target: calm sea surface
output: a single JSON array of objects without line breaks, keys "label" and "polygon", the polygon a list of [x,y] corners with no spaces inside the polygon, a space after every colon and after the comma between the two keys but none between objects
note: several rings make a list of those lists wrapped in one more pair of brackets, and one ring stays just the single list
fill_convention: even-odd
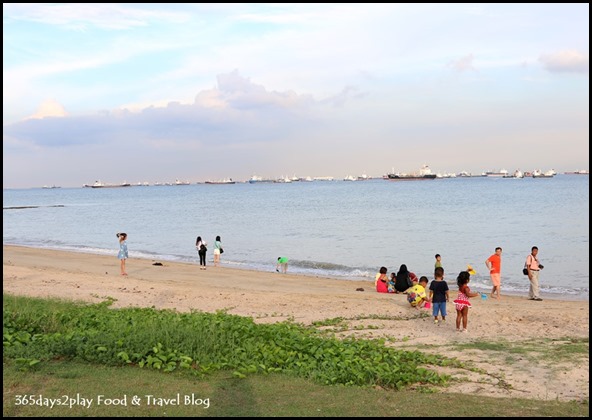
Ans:
[{"label": "calm sea surface", "polygon": [[[470,284],[478,290],[490,290],[489,276],[484,263],[498,245],[502,247],[502,292],[527,295],[529,281],[521,272],[532,245],[539,246],[539,259],[545,267],[540,276],[543,297],[589,299],[589,175],[560,175],[550,179],[456,178],[423,181],[387,181],[380,179],[353,182],[335,181],[215,185],[160,186],[95,189],[89,188],[3,190],[3,243],[83,252],[113,256],[115,268],[118,246],[117,231],[127,232],[130,255],[128,271],[133,274],[133,258],[188,262],[199,263],[194,243],[199,234],[211,245],[207,260],[212,260],[214,236],[220,235],[225,252],[222,256],[223,265],[245,269],[273,271],[278,256],[289,256],[289,272],[313,276],[365,280],[372,286],[375,273],[384,265],[391,271],[405,263],[412,272],[433,278],[434,254],[441,254],[447,282],[456,290],[455,277],[470,264],[477,270]],[[11,209],[20,206],[36,206],[35,208]]]}]

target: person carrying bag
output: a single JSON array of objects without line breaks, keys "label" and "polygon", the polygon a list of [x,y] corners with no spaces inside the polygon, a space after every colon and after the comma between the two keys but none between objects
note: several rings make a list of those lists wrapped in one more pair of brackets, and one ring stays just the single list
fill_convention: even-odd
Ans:
[{"label": "person carrying bag", "polygon": [[529,300],[537,301],[541,301],[544,299],[540,298],[539,281],[539,273],[544,267],[539,261],[537,257],[538,251],[538,247],[533,246],[531,250],[531,254],[528,255],[526,259],[525,266],[526,274],[528,277],[530,282],[529,293]]}]

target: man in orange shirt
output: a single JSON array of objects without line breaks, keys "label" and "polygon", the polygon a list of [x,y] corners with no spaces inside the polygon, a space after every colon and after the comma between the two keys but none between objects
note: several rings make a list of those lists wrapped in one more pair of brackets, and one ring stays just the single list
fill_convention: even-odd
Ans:
[{"label": "man in orange shirt", "polygon": [[[501,277],[501,261],[502,247],[495,247],[495,253],[491,255],[487,260],[486,258],[485,264],[490,271],[490,276],[493,286],[491,294],[491,298],[500,299]],[[494,295],[497,289],[497,297]]]}]

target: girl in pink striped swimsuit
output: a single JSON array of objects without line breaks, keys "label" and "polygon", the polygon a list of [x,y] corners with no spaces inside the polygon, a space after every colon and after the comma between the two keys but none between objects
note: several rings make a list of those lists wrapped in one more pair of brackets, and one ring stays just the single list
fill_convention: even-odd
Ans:
[{"label": "girl in pink striped swimsuit", "polygon": [[[457,281],[459,289],[458,296],[454,301],[456,308],[457,315],[456,320],[456,326],[457,332],[467,332],[468,316],[469,308],[472,306],[468,298],[479,296],[479,293],[472,293],[468,285],[470,279],[470,275],[467,271],[463,271],[458,274]],[[460,328],[462,319],[463,329]]]}]

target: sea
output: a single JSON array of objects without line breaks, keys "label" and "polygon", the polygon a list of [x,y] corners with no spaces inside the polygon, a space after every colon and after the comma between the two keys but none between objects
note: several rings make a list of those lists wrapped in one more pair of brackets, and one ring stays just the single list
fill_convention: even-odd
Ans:
[{"label": "sea", "polygon": [[258,271],[274,271],[278,256],[289,257],[289,272],[314,277],[321,281],[327,278],[368,281],[368,287],[373,288],[374,276],[382,265],[391,273],[405,263],[409,270],[432,279],[436,254],[441,254],[447,282],[455,291],[457,274],[471,265],[477,273],[471,277],[471,288],[484,292],[492,290],[485,261],[499,245],[502,249],[502,293],[527,296],[530,281],[521,271],[533,245],[539,248],[539,260],[545,267],[540,273],[541,297],[589,300],[589,176],[559,174],[551,178],[462,177],[415,181],[392,181],[380,179],[357,181],[325,181],[278,183],[203,184],[109,188],[3,189],[3,244],[114,256],[114,267],[119,246],[116,232],[126,232],[129,252],[128,271],[133,274],[133,258],[196,264],[197,277],[199,259],[194,245],[198,234],[209,243],[208,264],[213,260],[213,241],[219,234],[225,252],[221,256],[222,266]]}]

